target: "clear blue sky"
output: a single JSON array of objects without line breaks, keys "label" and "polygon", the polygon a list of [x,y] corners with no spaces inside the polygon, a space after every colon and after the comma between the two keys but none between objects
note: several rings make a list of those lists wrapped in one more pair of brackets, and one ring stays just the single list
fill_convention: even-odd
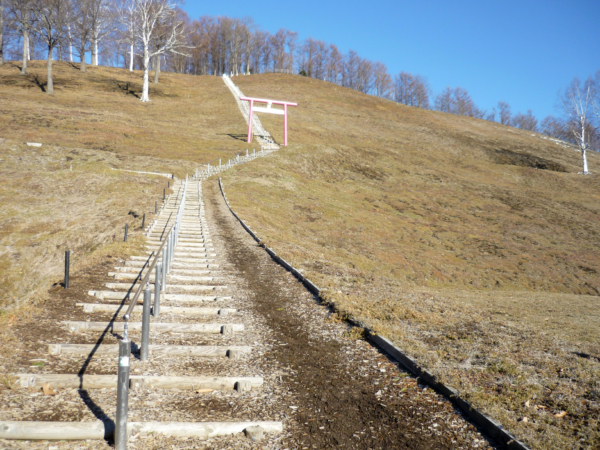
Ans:
[{"label": "clear blue sky", "polygon": [[211,2],[189,0],[182,6],[192,20],[203,15],[238,17],[250,16],[263,29],[274,33],[282,27],[299,33],[300,41],[310,36],[335,44],[345,53],[352,48],[362,57],[385,63],[392,76],[402,70],[427,76],[435,95],[446,86],[466,88],[479,108],[490,110],[501,99],[511,104],[513,113],[531,108],[538,119],[557,112],[555,108],[557,91],[564,88],[576,76],[584,79],[600,69],[600,0],[394,0],[349,1],[331,0],[276,1],[256,0],[220,0]]}]

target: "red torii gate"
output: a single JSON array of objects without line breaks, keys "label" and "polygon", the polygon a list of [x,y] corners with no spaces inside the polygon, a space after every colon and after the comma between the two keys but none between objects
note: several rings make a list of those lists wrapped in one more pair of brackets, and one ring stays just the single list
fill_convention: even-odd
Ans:
[{"label": "red torii gate", "polygon": [[[284,146],[287,146],[287,107],[292,106],[296,107],[297,103],[264,99],[245,97],[240,97],[240,100],[250,102],[248,126],[248,133],[247,142],[250,143],[252,138],[252,126],[253,112],[261,112],[279,115],[284,115]],[[267,103],[267,107],[254,106],[254,102]],[[279,109],[271,108],[272,104],[279,105],[283,105],[283,110]]]}]

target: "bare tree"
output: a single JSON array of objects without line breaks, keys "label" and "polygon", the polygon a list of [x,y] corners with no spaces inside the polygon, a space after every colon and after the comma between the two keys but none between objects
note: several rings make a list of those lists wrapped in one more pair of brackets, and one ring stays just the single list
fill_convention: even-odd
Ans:
[{"label": "bare tree", "polygon": [[89,0],[90,4],[89,10],[91,25],[91,65],[96,67],[99,63],[99,42],[114,30],[117,20],[117,10],[111,0]]},{"label": "bare tree", "polygon": [[12,22],[20,32],[22,34],[23,44],[22,63],[21,74],[25,75],[28,73],[27,66],[27,61],[29,60],[30,50],[30,39],[35,21],[36,18],[34,14],[34,0],[8,0],[8,16]]},{"label": "bare tree", "polygon": [[[150,101],[149,96],[149,68],[151,58],[170,52],[180,53],[177,51],[184,46],[183,23],[175,19],[176,11],[176,5],[168,0],[131,0],[134,6],[133,10],[136,17],[136,22],[135,35],[141,47],[143,58],[143,68],[144,72],[143,83],[143,89],[141,101],[146,102]],[[167,24],[168,29],[160,46],[152,49],[151,45],[158,27],[160,23]]]},{"label": "bare tree", "polygon": [[442,92],[442,93],[437,96],[435,102],[435,109],[442,112],[451,113],[454,111],[454,103],[453,92],[450,87],[446,87]]},{"label": "bare tree", "polygon": [[377,62],[374,67],[374,84],[373,95],[383,98],[390,98],[392,95],[392,81],[390,76],[385,65],[381,62]]},{"label": "bare tree", "polygon": [[34,30],[46,44],[48,49],[47,68],[47,83],[46,92],[51,95],[54,94],[52,71],[53,55],[54,50],[60,43],[64,35],[66,23],[66,13],[68,5],[66,0],[36,0],[33,11],[37,19],[34,25]]},{"label": "bare tree", "polygon": [[91,0],[76,0],[73,2],[72,21],[73,25],[72,30],[72,34],[74,34],[76,42],[76,50],[78,51],[80,60],[80,70],[85,73],[86,69],[86,64],[85,57],[86,53],[89,49],[92,32],[92,25],[91,10],[93,5]]},{"label": "bare tree", "polygon": [[566,126],[572,134],[581,151],[583,168],[582,174],[586,175],[590,173],[588,169],[586,152],[589,147],[589,135],[586,133],[591,122],[590,114],[595,93],[593,84],[590,80],[582,85],[578,78],[574,78],[570,85],[561,93],[559,93],[559,101],[567,117]]},{"label": "bare tree", "polygon": [[512,116],[511,113],[510,109],[511,109],[509,104],[503,101],[499,101],[497,106],[498,108],[500,123],[504,125],[511,125]]},{"label": "bare tree", "polygon": [[427,109],[429,108],[429,93],[430,89],[428,84],[426,78],[420,75],[415,76],[407,72],[401,72],[394,77],[394,93],[393,97],[396,102],[410,106],[414,106]]},{"label": "bare tree", "polygon": [[4,61],[4,21],[5,9],[4,0],[0,0],[0,66],[3,65]]},{"label": "bare tree", "polygon": [[551,137],[563,140],[567,140],[568,137],[565,122],[551,115],[550,115],[543,119],[540,125],[540,132],[545,135]]},{"label": "bare tree", "polygon": [[537,119],[534,117],[531,109],[529,109],[526,114],[519,113],[514,116],[512,120],[512,125],[513,127],[529,131],[537,131],[538,129],[537,127],[538,123]]}]

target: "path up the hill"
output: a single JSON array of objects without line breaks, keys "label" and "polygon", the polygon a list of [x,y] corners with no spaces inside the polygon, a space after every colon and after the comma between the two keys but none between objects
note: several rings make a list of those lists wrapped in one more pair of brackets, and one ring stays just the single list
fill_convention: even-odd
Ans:
[{"label": "path up the hill", "polygon": [[[129,412],[132,434],[127,447],[134,449],[340,449],[434,449],[489,448],[489,443],[444,399],[416,381],[335,318],[288,273],[274,262],[246,233],[229,212],[214,180],[190,182],[179,242],[158,317],[153,317],[149,362],[132,361]],[[20,339],[11,361],[2,361],[3,369],[11,371],[12,388],[0,390],[0,445],[8,448],[47,449],[50,445],[62,449],[110,449],[103,433],[114,423],[117,360],[115,349],[123,329],[122,318],[124,299],[136,287],[148,256],[141,255],[128,261],[107,260],[105,265],[72,277],[70,289],[54,288],[45,313],[14,328]],[[170,227],[180,200],[180,182],[147,233],[148,253],[156,249]],[[55,444],[34,439],[50,426],[63,431],[66,423],[73,429],[96,427],[96,440],[71,440]],[[139,306],[130,327],[135,357],[140,335]],[[259,425],[264,437],[254,441],[243,430]],[[56,395],[44,395],[41,386],[46,382]],[[64,439],[70,437],[59,431],[53,438]],[[30,435],[16,435],[25,429]]]}]

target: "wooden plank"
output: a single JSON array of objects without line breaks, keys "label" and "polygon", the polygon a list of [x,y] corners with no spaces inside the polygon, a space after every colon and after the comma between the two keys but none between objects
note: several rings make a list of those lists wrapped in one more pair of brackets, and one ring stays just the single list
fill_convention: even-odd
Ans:
[{"label": "wooden plank", "polygon": [[[227,356],[229,349],[243,353],[249,353],[252,347],[246,346],[203,346],[149,345],[149,353],[152,355],[178,356],[218,357],[223,357]],[[96,355],[114,354],[118,353],[118,344],[48,344],[48,349],[49,353],[54,355],[63,354],[90,354],[93,350]]]},{"label": "wooden plank", "polygon": [[[19,440],[94,440],[111,439],[114,435],[114,426],[112,422],[47,422],[25,421],[0,421],[0,439]],[[127,424],[128,434],[135,433],[159,433],[176,437],[199,437],[204,439],[219,436],[241,433],[247,428],[259,425],[266,433],[276,433],[284,431],[282,422],[248,422],[131,422]]]},{"label": "wooden plank", "polygon": [[[140,376],[134,375],[130,377],[132,385],[138,381],[142,381],[145,387],[150,388],[192,390],[204,389],[225,390],[233,390],[238,382],[248,382],[253,387],[260,387],[264,382],[263,377],[221,377],[193,376],[189,377],[181,376]],[[44,383],[48,383],[52,388],[67,389],[92,389],[117,388],[117,375],[85,375],[81,376],[70,374],[24,374],[20,373],[13,376],[19,379],[20,388],[32,388],[39,387]]]},{"label": "wooden plank", "polygon": [[[223,326],[228,325],[232,326],[234,332],[239,332],[244,331],[244,324],[196,324],[166,323],[150,323],[150,331],[159,332],[171,332],[169,331],[184,333],[221,333]],[[113,331],[122,332],[124,329],[124,322],[98,322],[76,321],[64,321],[63,323],[69,330],[74,332],[81,331],[104,331],[110,324]],[[128,327],[128,331],[140,331],[142,327],[141,322],[129,322]]]},{"label": "wooden plank", "polygon": [[[205,308],[183,307],[177,307],[161,306],[161,312],[169,314],[194,315],[223,315],[237,312],[236,309],[224,308]],[[85,303],[76,303],[76,306],[82,306],[84,311],[89,313],[96,312],[114,312],[122,306],[120,305]],[[134,313],[141,312],[134,310]]]},{"label": "wooden plank", "polygon": [[[225,289],[228,287],[225,285],[182,285],[168,284],[168,289],[177,289],[189,291],[208,291],[220,289]],[[110,289],[129,289],[135,286],[137,288],[137,283],[120,283],[105,283],[106,287]],[[154,284],[154,280],[152,279],[149,284],[152,285]]]}]

